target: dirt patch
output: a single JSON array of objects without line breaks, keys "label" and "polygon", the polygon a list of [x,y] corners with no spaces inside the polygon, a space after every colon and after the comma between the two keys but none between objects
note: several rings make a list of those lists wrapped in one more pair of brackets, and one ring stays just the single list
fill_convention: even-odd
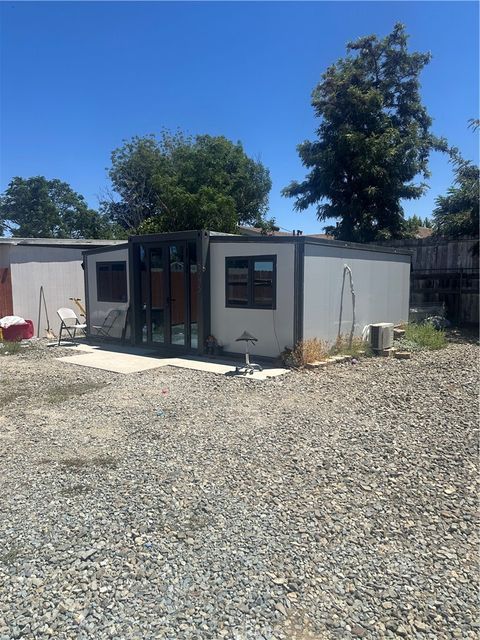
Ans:
[{"label": "dirt patch", "polygon": [[60,492],[61,495],[67,497],[75,497],[87,493],[91,490],[87,485],[81,484],[76,484],[72,486],[64,488]]},{"label": "dirt patch", "polygon": [[97,383],[94,382],[90,383],[77,383],[61,385],[47,389],[45,395],[47,402],[52,404],[64,402],[78,396],[82,396],[99,390],[105,387],[106,383]]},{"label": "dirt patch", "polygon": [[18,394],[14,392],[4,392],[0,394],[0,408],[4,407],[13,402],[18,398]]}]

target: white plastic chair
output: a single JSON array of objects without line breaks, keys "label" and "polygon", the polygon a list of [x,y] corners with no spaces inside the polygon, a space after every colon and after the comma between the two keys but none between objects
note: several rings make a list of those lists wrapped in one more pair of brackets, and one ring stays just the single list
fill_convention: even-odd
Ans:
[{"label": "white plastic chair", "polygon": [[77,330],[86,333],[87,324],[80,323],[80,320],[72,309],[68,308],[61,308],[56,311],[61,321],[58,343],[60,345],[63,331],[66,331],[73,342],[75,340]]}]

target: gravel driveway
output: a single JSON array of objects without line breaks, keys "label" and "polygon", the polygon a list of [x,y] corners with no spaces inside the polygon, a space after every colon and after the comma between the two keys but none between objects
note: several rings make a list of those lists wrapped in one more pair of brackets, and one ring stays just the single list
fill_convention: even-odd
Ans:
[{"label": "gravel driveway", "polygon": [[411,361],[373,359],[314,372],[289,374],[263,383],[168,367],[127,376],[77,367],[54,359],[64,351],[40,348],[0,360],[0,638],[111,639],[221,639],[478,638],[476,522],[478,346],[455,343],[439,353],[416,353]]}]

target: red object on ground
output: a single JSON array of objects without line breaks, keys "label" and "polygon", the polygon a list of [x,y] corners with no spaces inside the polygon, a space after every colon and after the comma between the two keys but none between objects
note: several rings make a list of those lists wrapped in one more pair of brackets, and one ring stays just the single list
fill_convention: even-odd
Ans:
[{"label": "red object on ground", "polygon": [[31,339],[34,335],[34,326],[32,320],[25,320],[25,324],[19,325],[13,325],[7,328],[2,329],[3,337],[4,341],[20,341],[24,339]]}]

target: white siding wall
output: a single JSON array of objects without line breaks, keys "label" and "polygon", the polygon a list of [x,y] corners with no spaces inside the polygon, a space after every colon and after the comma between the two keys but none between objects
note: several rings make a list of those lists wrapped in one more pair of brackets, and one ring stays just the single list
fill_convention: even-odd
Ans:
[{"label": "white siding wall", "polygon": [[[271,357],[277,357],[284,347],[293,345],[294,307],[294,245],[269,242],[264,243],[232,242],[221,243],[211,242],[210,247],[211,322],[211,332],[227,352],[244,352],[245,345],[234,340],[246,330],[259,339],[251,350],[252,354]],[[225,257],[252,256],[255,255],[277,255],[277,273],[276,310],[228,308],[225,305]]]},{"label": "white siding wall", "polygon": [[[87,310],[90,327],[90,332],[93,336],[95,333],[92,329],[93,325],[101,325],[110,311],[114,309],[119,309],[124,312],[111,330],[110,335],[116,338],[121,338],[125,320],[125,315],[129,305],[130,294],[129,289],[128,266],[128,247],[117,249],[89,255],[85,257],[87,262],[88,288]],[[127,302],[123,303],[119,302],[98,302],[97,289],[96,264],[99,262],[115,262],[118,261],[126,261],[127,287]]]},{"label": "white siding wall", "polygon": [[[85,302],[84,287],[84,275],[82,267],[82,249],[59,247],[45,247],[29,245],[19,245],[10,247],[11,276],[12,286],[13,310],[14,314],[33,321],[37,336],[40,288],[43,285],[51,329],[58,335],[60,321],[56,312],[59,307],[69,307],[74,309],[78,315],[78,310],[69,297],[76,297]],[[45,312],[42,303],[40,330],[39,336],[44,337],[47,324]]]},{"label": "white siding wall", "polygon": [[[319,245],[305,244],[304,278],[304,338],[316,337],[333,343],[338,335],[343,272],[345,263],[351,268],[356,299],[356,319],[355,334],[360,336],[365,325],[380,322],[400,323],[408,321],[409,303],[409,290],[410,256]],[[347,274],[344,288],[341,333],[349,335],[351,329],[352,319],[352,304],[349,279]]]}]

